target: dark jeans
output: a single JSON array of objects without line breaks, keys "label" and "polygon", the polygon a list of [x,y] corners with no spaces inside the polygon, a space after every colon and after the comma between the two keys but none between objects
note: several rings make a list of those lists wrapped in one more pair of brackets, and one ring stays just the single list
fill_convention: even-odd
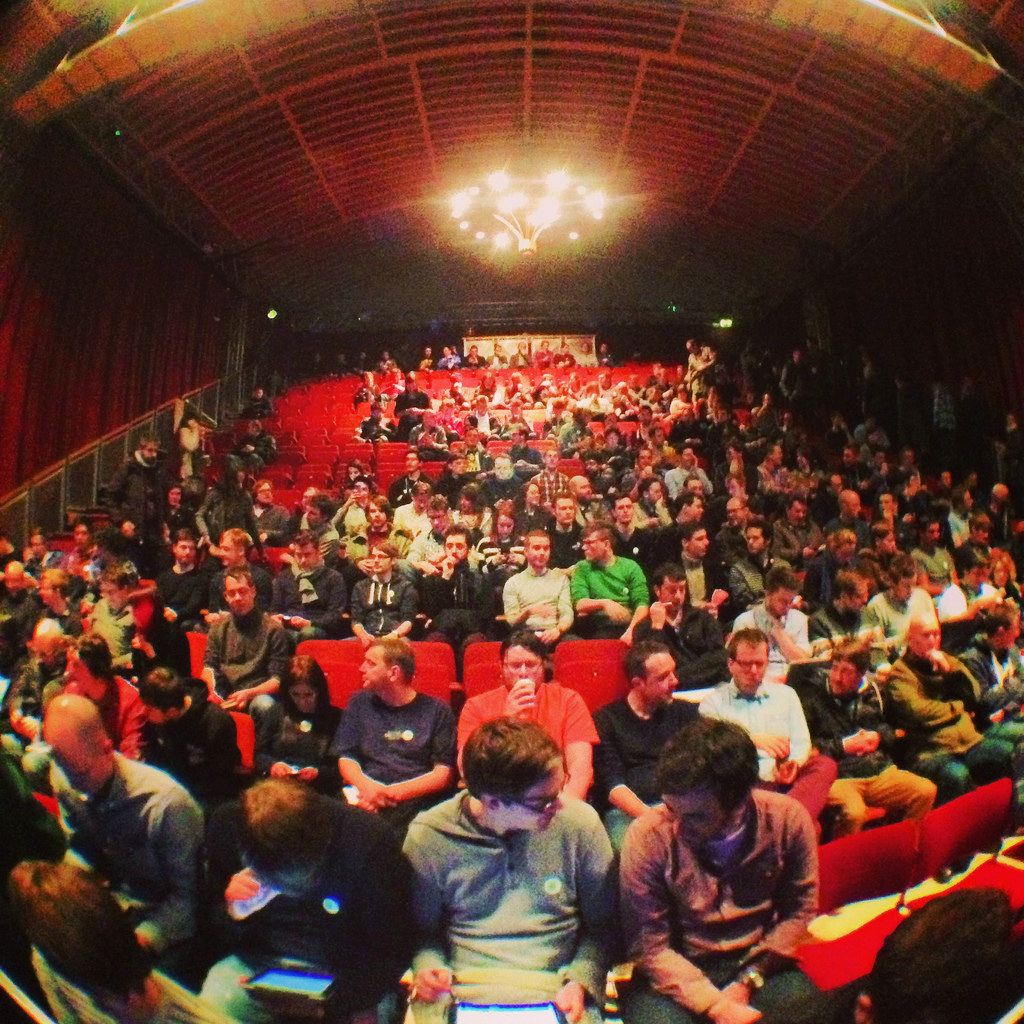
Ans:
[{"label": "dark jeans", "polygon": [[[828,1024],[834,1017],[839,993],[823,992],[803,973],[794,968],[772,975],[761,990],[753,994],[750,1005],[762,1013],[760,1024]],[[642,975],[637,975],[622,999],[621,1014],[624,1024],[706,1024],[708,1016],[688,1011],[674,1000],[651,989]],[[724,977],[710,975],[716,984],[723,988],[739,970],[733,969]]]},{"label": "dark jeans", "polygon": [[936,807],[973,790],[976,786],[996,781],[1001,778],[1012,777],[1013,769],[1013,754],[1016,744],[1010,739],[985,736],[981,741],[963,754],[940,754],[919,758],[912,767],[913,771],[933,781],[937,788]]}]

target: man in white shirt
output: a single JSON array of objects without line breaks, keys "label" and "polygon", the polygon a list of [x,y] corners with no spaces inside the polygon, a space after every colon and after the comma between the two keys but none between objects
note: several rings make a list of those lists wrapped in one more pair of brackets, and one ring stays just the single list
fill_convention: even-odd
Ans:
[{"label": "man in white shirt", "polygon": [[764,681],[769,662],[769,638],[757,629],[741,628],[733,634],[727,648],[731,680],[718,686],[700,702],[699,711],[703,716],[734,722],[749,732],[758,752],[760,780],[763,787],[789,795],[805,806],[815,823],[826,804],[830,787],[837,777],[837,765],[832,759],[812,753],[811,738],[799,698],[791,687]]}]

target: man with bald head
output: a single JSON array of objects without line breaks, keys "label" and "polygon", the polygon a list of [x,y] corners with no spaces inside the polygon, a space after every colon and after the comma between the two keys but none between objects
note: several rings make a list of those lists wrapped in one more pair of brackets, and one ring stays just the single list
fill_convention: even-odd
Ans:
[{"label": "man with bald head", "polygon": [[202,814],[197,804],[178,783],[156,768],[130,761],[115,751],[96,706],[85,697],[64,694],[55,698],[47,708],[43,731],[44,739],[51,746],[54,763],[51,780],[72,853],[106,877],[120,902],[131,911],[138,941],[158,956],[195,933],[198,855],[203,832]]},{"label": "man with bald head", "polygon": [[906,762],[901,765],[935,782],[938,788],[937,805],[946,802],[981,784],[1011,775],[1014,745],[1012,741],[982,735],[974,725],[971,712],[980,705],[980,684],[962,662],[941,650],[941,628],[933,610],[926,606],[909,620],[906,652],[893,666],[886,684],[888,703],[887,717],[893,726],[905,731]]},{"label": "man with bald head", "polygon": [[856,549],[860,550],[870,545],[870,528],[868,524],[861,516],[861,498],[857,491],[845,489],[838,494],[839,510],[839,515],[825,525],[825,534],[829,535],[840,529],[852,530],[856,536]]},{"label": "man with bald head", "polygon": [[9,677],[13,674],[18,662],[27,653],[27,643],[42,612],[42,606],[37,594],[35,582],[26,572],[22,563],[13,560],[5,566],[3,572],[3,592],[0,598],[0,674]]},{"label": "man with bald head", "polygon": [[[56,620],[42,618],[36,625],[29,646],[29,658],[23,662],[13,680],[4,705],[9,717],[11,727],[21,743],[30,743],[38,739],[44,711],[49,700],[62,689],[67,660],[67,652],[70,641]],[[11,746],[5,737],[4,746],[16,753],[20,752]]]}]

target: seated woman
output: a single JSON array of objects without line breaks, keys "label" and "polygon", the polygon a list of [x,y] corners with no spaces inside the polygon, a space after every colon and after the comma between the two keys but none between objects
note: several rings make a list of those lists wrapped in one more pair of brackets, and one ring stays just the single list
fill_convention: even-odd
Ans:
[{"label": "seated woman", "polygon": [[479,567],[499,592],[507,580],[520,571],[526,564],[525,553],[522,537],[517,533],[514,512],[514,502],[505,498],[495,503],[490,534],[477,543],[476,550],[480,559]]},{"label": "seated woman", "polygon": [[327,755],[341,717],[341,710],[331,705],[325,674],[315,659],[307,655],[296,655],[291,660],[282,682],[279,699],[259,721],[254,758],[257,773],[274,777],[293,777],[325,794],[335,794],[340,784],[337,759]]},{"label": "seated woman", "polygon": [[516,518],[516,533],[523,538],[531,530],[538,529],[549,530],[554,527],[554,516],[542,505],[542,494],[540,486],[536,481],[530,481],[524,487],[522,508]]},{"label": "seated woman", "polygon": [[480,485],[473,483],[468,483],[462,488],[458,496],[455,508],[452,513],[452,520],[457,525],[465,526],[470,532],[471,543],[476,544],[491,531],[491,512],[483,503]]},{"label": "seated woman", "polygon": [[164,613],[164,601],[154,586],[134,591],[129,598],[135,625],[135,634],[131,642],[132,652],[132,674],[135,680],[143,679],[156,667],[169,668],[179,675],[186,678],[192,675],[189,643],[185,631],[175,622],[168,621]]}]

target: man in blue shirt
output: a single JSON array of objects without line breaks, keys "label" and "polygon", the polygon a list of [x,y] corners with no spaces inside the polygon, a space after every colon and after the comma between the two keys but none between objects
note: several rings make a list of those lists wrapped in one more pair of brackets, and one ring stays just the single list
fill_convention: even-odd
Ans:
[{"label": "man in blue shirt", "polygon": [[745,728],[750,734],[758,753],[761,787],[785,793],[804,805],[815,823],[826,804],[830,787],[837,777],[837,766],[832,759],[813,753],[809,731],[798,696],[790,686],[763,682],[769,659],[768,637],[758,629],[740,629],[733,634],[727,649],[731,681],[721,684],[702,700],[699,708],[701,715],[733,722]]}]

